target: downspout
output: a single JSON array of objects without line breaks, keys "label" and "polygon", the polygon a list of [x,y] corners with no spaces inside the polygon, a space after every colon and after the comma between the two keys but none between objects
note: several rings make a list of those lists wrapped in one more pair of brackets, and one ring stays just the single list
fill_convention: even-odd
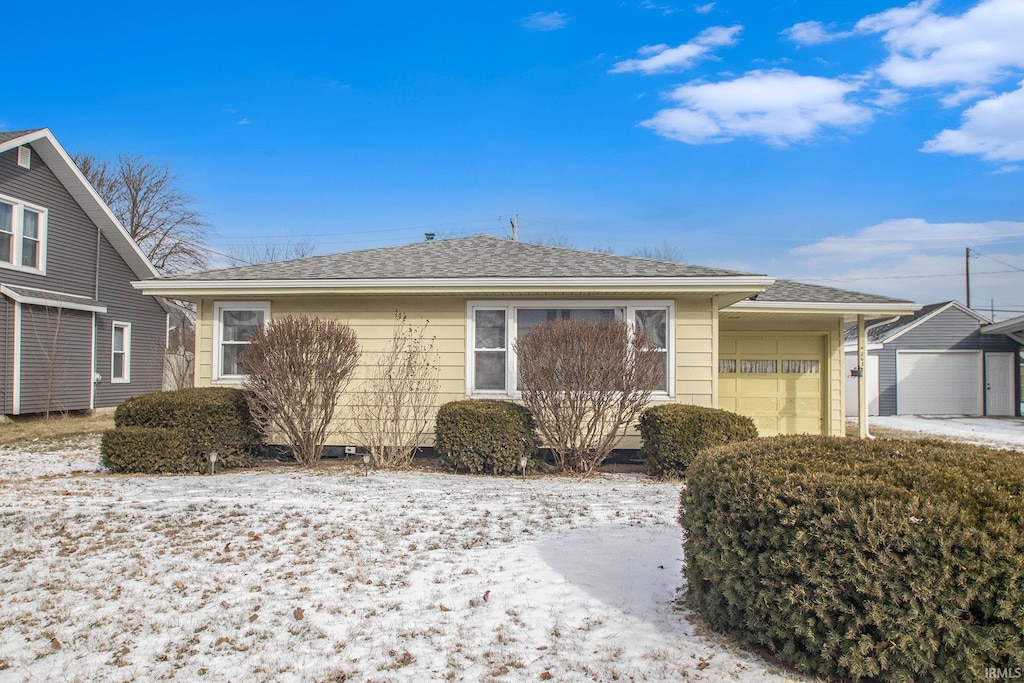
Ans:
[{"label": "downspout", "polygon": [[[90,397],[90,410],[95,410],[97,385],[99,381],[97,351],[97,313],[92,312],[91,358]],[[100,293],[99,289],[101,252],[101,228],[97,225],[96,251],[94,281],[94,300],[98,302]]]}]

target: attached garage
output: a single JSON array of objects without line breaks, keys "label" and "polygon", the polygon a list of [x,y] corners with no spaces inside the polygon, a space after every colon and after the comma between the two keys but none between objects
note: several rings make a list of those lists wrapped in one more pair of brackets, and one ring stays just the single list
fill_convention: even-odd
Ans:
[{"label": "attached garage", "polygon": [[897,389],[897,414],[912,415],[981,415],[984,411],[982,391],[983,356],[981,351],[901,351],[896,353]]},{"label": "attached garage", "polygon": [[826,426],[826,370],[828,366],[826,351],[827,335],[790,334],[761,335],[755,334],[732,334],[723,332],[720,337],[719,364],[719,407],[751,417],[762,435],[805,433],[816,434],[828,433]]}]

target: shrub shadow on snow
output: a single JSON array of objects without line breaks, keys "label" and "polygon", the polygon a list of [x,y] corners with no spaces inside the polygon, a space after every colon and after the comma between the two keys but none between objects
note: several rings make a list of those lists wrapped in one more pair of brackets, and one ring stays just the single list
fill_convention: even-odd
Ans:
[{"label": "shrub shadow on snow", "polygon": [[650,527],[589,527],[551,536],[537,543],[539,554],[546,564],[572,584],[606,605],[644,621],[651,621],[669,612],[677,591],[682,585],[682,532],[677,526],[654,526]]}]

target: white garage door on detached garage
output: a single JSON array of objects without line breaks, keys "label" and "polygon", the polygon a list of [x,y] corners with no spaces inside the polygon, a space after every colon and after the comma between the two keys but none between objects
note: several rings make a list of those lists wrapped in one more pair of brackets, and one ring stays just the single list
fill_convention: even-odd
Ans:
[{"label": "white garage door on detached garage", "polygon": [[983,411],[982,378],[983,360],[981,351],[899,351],[896,356],[897,390],[897,415],[981,415]]}]

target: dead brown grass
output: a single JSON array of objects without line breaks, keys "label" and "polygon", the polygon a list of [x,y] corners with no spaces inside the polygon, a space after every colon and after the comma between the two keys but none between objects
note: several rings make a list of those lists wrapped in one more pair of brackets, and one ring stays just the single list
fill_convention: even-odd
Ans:
[{"label": "dead brown grass", "polygon": [[114,427],[113,413],[108,411],[95,414],[72,414],[61,416],[52,416],[48,419],[36,416],[15,416],[10,423],[0,424],[0,446],[37,442],[55,441],[72,437],[80,437],[99,434]]}]

